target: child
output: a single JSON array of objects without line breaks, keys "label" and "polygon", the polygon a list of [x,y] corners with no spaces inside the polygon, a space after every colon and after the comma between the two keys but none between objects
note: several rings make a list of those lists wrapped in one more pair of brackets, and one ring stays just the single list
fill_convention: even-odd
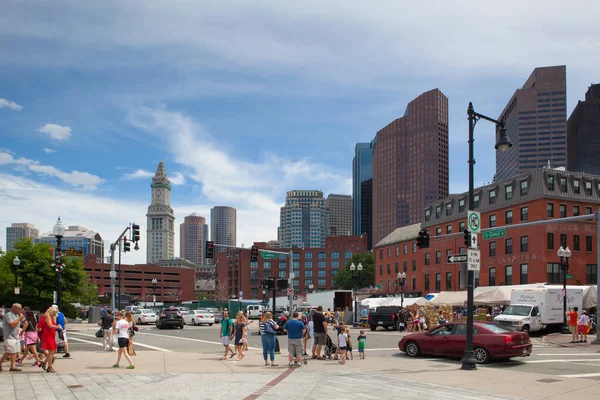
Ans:
[{"label": "child", "polygon": [[357,339],[358,343],[358,347],[359,357],[360,359],[364,359],[365,357],[364,353],[366,341],[366,337],[364,333],[364,330],[360,330],[360,334]]},{"label": "child", "polygon": [[347,346],[347,335],[345,331],[341,331],[338,336],[338,346],[340,353],[340,358],[339,362],[340,364],[344,364],[345,362]]},{"label": "child", "polygon": [[348,328],[346,328],[345,332],[347,335],[347,358],[350,358],[348,359],[353,360],[352,345],[350,333],[350,329]]}]

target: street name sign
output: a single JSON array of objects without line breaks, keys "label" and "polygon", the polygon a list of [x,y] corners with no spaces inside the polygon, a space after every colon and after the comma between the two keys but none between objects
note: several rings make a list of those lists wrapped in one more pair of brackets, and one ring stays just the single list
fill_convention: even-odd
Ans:
[{"label": "street name sign", "polygon": [[266,259],[274,259],[278,258],[278,254],[274,253],[266,252],[261,252],[261,258]]},{"label": "street name sign", "polygon": [[452,263],[458,263],[467,262],[467,254],[454,254],[452,255],[448,255],[447,258],[447,263],[451,264]]},{"label": "street name sign", "polygon": [[467,249],[467,270],[470,271],[480,271],[480,250],[472,249]]},{"label": "street name sign", "polygon": [[472,211],[470,209],[467,213],[468,230],[473,233],[478,233],[480,230],[481,225],[480,220],[480,213],[476,211]]},{"label": "street name sign", "polygon": [[497,229],[489,231],[484,232],[483,235],[483,239],[486,240],[501,238],[506,236],[506,230],[503,228],[499,229]]},{"label": "street name sign", "polygon": [[567,274],[566,277],[568,279],[573,279],[573,275],[571,274]]}]

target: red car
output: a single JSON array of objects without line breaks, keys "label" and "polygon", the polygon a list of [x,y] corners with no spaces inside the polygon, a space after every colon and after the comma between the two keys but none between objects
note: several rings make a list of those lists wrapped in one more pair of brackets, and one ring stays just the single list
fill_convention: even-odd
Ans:
[{"label": "red car", "polygon": [[[491,360],[506,359],[514,357],[529,356],[532,350],[532,344],[528,334],[524,332],[516,332],[494,324],[474,322],[474,330],[473,343],[474,357],[477,363],[487,363]],[[411,357],[416,357],[422,354],[459,358],[463,357],[466,344],[466,322],[455,322],[439,325],[428,331],[404,336],[398,344],[399,350]]]}]

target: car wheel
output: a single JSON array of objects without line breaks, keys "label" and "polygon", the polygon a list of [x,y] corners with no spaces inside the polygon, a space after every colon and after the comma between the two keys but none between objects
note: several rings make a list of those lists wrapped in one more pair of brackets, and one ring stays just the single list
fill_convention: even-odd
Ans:
[{"label": "car wheel", "polygon": [[489,363],[489,362],[491,358],[489,353],[485,348],[481,347],[478,347],[473,350],[473,357],[475,358],[476,362],[480,364],[484,364]]},{"label": "car wheel", "polygon": [[371,326],[370,329],[372,331],[376,331],[376,326]]},{"label": "car wheel", "polygon": [[530,334],[530,326],[528,325],[524,325],[522,328],[522,332],[527,332],[525,333]]},{"label": "car wheel", "polygon": [[162,328],[162,324],[157,324],[156,327],[160,330],[164,329]]},{"label": "car wheel", "polygon": [[184,324],[181,324],[180,327],[180,329],[183,329],[184,328]]},{"label": "car wheel", "polygon": [[210,323],[207,325],[211,326],[214,324]]},{"label": "car wheel", "polygon": [[138,320],[138,325],[142,325],[142,321],[139,317]]},{"label": "car wheel", "polygon": [[195,319],[191,319],[193,320],[191,322],[194,327],[196,324]]},{"label": "car wheel", "polygon": [[414,341],[409,341],[405,346],[405,351],[408,356],[413,357],[418,357],[421,353],[419,345]]}]

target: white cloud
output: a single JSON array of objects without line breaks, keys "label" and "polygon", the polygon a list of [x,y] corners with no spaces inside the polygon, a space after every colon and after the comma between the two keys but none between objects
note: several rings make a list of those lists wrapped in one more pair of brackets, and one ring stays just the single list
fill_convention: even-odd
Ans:
[{"label": "white cloud", "polygon": [[169,174],[169,179],[172,184],[177,186],[178,185],[184,185],[186,182],[185,178],[181,172],[176,172],[173,174]]},{"label": "white cloud", "polygon": [[127,180],[144,179],[151,178],[155,175],[152,172],[140,169],[138,169],[133,172],[124,174],[121,178],[123,180]]},{"label": "white cloud", "polygon": [[20,111],[23,107],[20,105],[12,101],[2,98],[0,98],[0,109],[5,107],[15,111]]},{"label": "white cloud", "polygon": [[63,141],[68,139],[71,135],[71,128],[68,126],[63,126],[55,124],[50,123],[43,126],[38,129],[39,132],[48,134],[51,139],[56,140]]},{"label": "white cloud", "polygon": [[44,148],[43,151],[48,154],[51,154],[56,152],[56,150],[48,148]]}]

